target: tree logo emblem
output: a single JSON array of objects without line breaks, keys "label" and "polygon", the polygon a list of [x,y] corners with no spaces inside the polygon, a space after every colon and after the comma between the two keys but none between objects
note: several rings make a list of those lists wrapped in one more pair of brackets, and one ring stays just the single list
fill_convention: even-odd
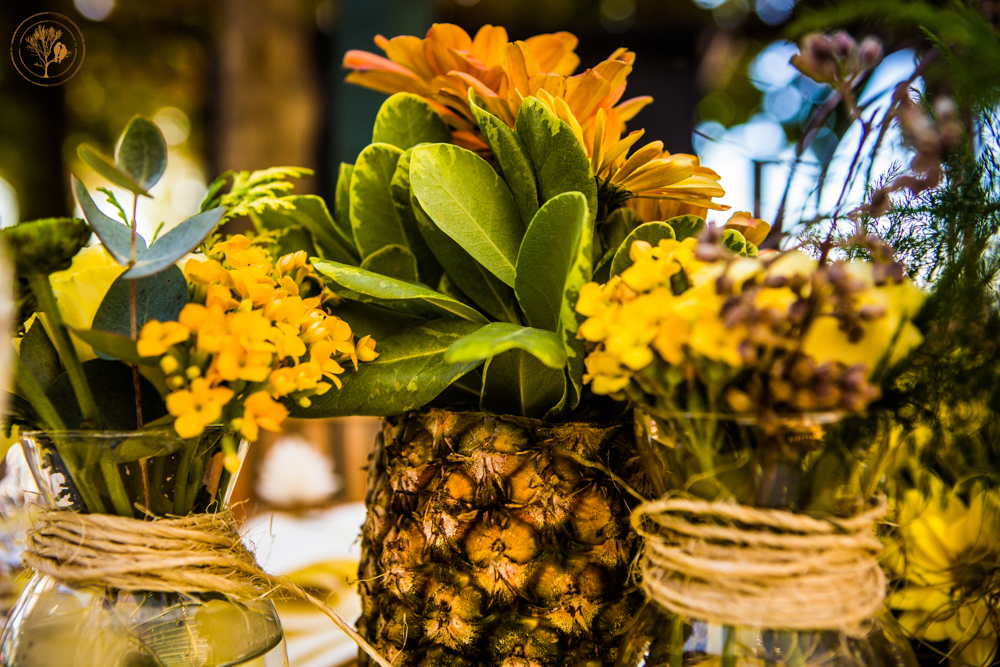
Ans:
[{"label": "tree logo emblem", "polygon": [[58,86],[72,78],[79,70],[82,65],[85,53],[85,45],[82,33],[74,22],[65,16],[50,12],[35,14],[22,22],[15,32],[11,44],[11,57],[16,70],[31,83],[42,86]]}]

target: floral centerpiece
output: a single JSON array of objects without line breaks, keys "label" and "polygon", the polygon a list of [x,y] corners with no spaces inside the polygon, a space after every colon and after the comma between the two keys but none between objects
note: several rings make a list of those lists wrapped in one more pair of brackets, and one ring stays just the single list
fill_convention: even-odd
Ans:
[{"label": "floral centerpiece", "polygon": [[[284,178],[302,172],[282,169],[235,175],[227,193],[225,177],[212,186],[201,212],[146,244],[114,195],[102,188],[122,222],[103,214],[79,178],[73,184],[86,220],[50,219],[20,223],[1,232],[17,269],[22,330],[15,341],[14,393],[10,398],[8,422],[17,426],[47,507],[24,558],[40,574],[26,590],[0,642],[2,664],[130,664],[171,661],[179,655],[193,664],[239,664],[260,656],[283,656],[280,627],[272,605],[261,596],[264,581],[225,513],[230,479],[239,469],[240,442],[257,440],[260,429],[277,430],[288,413],[282,399],[306,406],[312,398],[342,385],[346,369],[377,357],[372,338],[355,339],[351,326],[331,312],[340,299],[324,287],[302,251],[279,255],[279,235],[217,237],[216,226],[244,209],[267,210],[292,187]],[[114,159],[83,146],[80,156],[110,181],[144,197],[163,172],[166,154],[164,140],[152,122],[136,116],[124,132]],[[93,231],[103,244],[84,248]]]}]

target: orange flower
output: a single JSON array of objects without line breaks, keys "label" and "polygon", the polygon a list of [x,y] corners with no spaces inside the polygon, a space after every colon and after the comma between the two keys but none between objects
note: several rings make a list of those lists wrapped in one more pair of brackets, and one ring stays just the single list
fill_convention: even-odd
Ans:
[{"label": "orange flower", "polygon": [[212,387],[205,378],[197,378],[192,381],[189,389],[183,389],[173,392],[166,397],[166,406],[169,413],[176,417],[174,429],[182,438],[192,438],[201,434],[205,427],[217,421],[221,416],[223,407],[233,397],[234,391],[224,387]]},{"label": "orange flower", "polygon": [[182,324],[173,321],[161,322],[153,320],[146,323],[141,330],[139,339],[137,343],[137,353],[143,357],[154,357],[164,354],[173,345],[187,340],[190,335],[190,330]]},{"label": "orange flower", "polygon": [[255,441],[258,437],[260,428],[274,432],[280,431],[280,425],[288,415],[288,411],[284,406],[277,402],[265,391],[259,391],[250,395],[245,401],[243,418],[239,420],[239,428],[242,434],[250,441]]}]

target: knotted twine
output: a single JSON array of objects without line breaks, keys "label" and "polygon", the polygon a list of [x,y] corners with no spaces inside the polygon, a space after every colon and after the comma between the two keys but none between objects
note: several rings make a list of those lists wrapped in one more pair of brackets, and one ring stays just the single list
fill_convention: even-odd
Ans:
[{"label": "knotted twine", "polygon": [[887,502],[882,496],[871,509],[849,519],[819,519],[783,510],[754,508],[731,503],[669,497],[640,505],[632,515],[633,528],[646,539],[643,560],[643,587],[648,598],[679,615],[728,625],[793,630],[838,630],[856,638],[864,635],[885,598],[886,579],[876,559],[882,547],[874,532],[875,522],[887,512]]},{"label": "knotted twine", "polygon": [[282,589],[308,601],[325,614],[381,667],[392,666],[331,608],[291,582],[265,573],[240,538],[235,518],[229,510],[212,514],[195,514],[180,518],[162,518],[146,521],[106,514],[80,514],[68,511],[44,510],[38,514],[36,527],[30,531],[22,562],[40,573],[70,584],[117,588],[122,590],[188,593],[217,592],[236,599],[248,600],[264,598]]}]

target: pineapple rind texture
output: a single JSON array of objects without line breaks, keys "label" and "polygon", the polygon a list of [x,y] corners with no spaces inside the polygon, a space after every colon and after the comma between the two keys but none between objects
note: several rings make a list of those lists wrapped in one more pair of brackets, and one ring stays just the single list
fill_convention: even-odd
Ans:
[{"label": "pineapple rind texture", "polygon": [[[397,667],[477,666],[526,667],[613,665],[622,634],[642,600],[631,574],[640,542],[629,526],[629,511],[636,502],[605,471],[610,470],[635,489],[646,490],[629,425],[553,424],[515,417],[427,410],[385,420],[370,461],[367,494],[368,516],[362,531],[362,556],[359,573],[363,612],[357,628],[381,653]],[[361,654],[361,666],[372,664]]]}]

